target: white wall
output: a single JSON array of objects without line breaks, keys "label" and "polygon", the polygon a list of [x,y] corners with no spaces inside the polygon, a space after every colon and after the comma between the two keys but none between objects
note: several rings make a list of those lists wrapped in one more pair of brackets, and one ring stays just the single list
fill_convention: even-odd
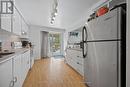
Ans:
[{"label": "white wall", "polygon": [[128,8],[127,12],[128,10],[127,15],[127,20],[128,18],[127,23],[127,77],[126,75],[127,81],[127,86],[125,87],[130,87],[130,23],[129,25],[130,21],[130,0],[127,0],[128,5],[127,9]]},{"label": "white wall", "polygon": [[[41,31],[45,31],[50,32],[54,31],[55,32],[59,32],[63,33],[66,31],[62,29],[60,29],[52,28],[40,26],[31,25],[29,31],[29,36],[31,42],[33,42],[31,43],[35,45],[34,50],[34,55],[35,59],[40,59],[41,57]],[[63,34],[62,33],[62,35],[63,35]]]}]

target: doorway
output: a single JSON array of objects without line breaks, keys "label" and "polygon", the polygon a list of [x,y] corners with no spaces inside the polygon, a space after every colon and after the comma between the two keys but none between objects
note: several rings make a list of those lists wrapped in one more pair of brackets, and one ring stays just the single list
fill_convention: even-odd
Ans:
[{"label": "doorway", "polygon": [[54,33],[49,33],[49,37],[50,49],[51,56],[54,57],[62,56],[62,40],[61,33],[57,32],[52,32]]}]

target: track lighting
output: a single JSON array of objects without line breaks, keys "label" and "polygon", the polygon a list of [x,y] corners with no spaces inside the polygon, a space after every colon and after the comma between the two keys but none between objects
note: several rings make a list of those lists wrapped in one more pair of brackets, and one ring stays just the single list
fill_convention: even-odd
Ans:
[{"label": "track lighting", "polygon": [[57,6],[58,8],[58,1],[56,0],[54,0],[54,2],[52,6],[53,7],[52,10],[51,15],[51,19],[50,23],[53,24],[57,15],[58,15]]}]

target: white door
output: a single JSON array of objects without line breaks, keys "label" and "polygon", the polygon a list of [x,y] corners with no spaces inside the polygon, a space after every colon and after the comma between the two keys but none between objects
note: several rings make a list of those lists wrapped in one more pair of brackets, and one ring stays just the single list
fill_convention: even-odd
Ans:
[{"label": "white door", "polygon": [[[8,14],[6,13],[7,9],[8,9],[9,12],[9,9],[7,8],[7,4],[5,2],[3,3],[0,2],[0,7],[2,4],[2,10],[1,8],[2,12],[5,12],[5,14],[1,14],[1,29],[3,29],[9,32],[11,32],[12,26],[12,14]],[[1,0],[1,1],[5,1],[5,0]],[[10,1],[8,0],[6,0],[6,1]],[[8,4],[9,6],[9,3]],[[11,11],[12,10],[10,10],[10,11]]]},{"label": "white door", "polygon": [[12,15],[13,14],[1,14],[1,29],[3,29],[9,32],[11,32],[11,25],[12,17],[11,19]]},{"label": "white door", "polygon": [[13,87],[13,81],[12,68],[12,59],[9,60],[3,63],[0,63],[0,87]]},{"label": "white door", "polygon": [[21,17],[17,9],[15,7],[14,9],[13,22],[13,33],[15,33],[17,35],[21,35]]},{"label": "white door", "polygon": [[24,53],[23,52],[21,60],[22,69],[21,73],[22,71],[22,85],[24,81],[30,68],[30,51],[28,51]]},{"label": "white door", "polygon": [[21,79],[21,75],[24,73],[21,73],[21,55],[19,55],[13,58],[13,74],[14,80],[15,82],[14,87],[22,87]]}]

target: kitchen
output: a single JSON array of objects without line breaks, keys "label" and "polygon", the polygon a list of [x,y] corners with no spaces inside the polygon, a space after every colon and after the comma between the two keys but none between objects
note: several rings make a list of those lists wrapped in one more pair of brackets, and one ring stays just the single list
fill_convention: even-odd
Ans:
[{"label": "kitchen", "polygon": [[[0,16],[0,87],[129,87],[129,57],[129,42],[128,35],[129,37],[128,27],[129,27],[128,22],[126,22],[126,10],[130,11],[129,10],[125,3],[128,5],[129,1],[123,0],[82,0],[78,1],[74,0],[41,0],[37,1],[33,0],[0,0],[1,13]],[[128,26],[126,30],[126,23]],[[101,21],[105,20],[105,22]]]}]

